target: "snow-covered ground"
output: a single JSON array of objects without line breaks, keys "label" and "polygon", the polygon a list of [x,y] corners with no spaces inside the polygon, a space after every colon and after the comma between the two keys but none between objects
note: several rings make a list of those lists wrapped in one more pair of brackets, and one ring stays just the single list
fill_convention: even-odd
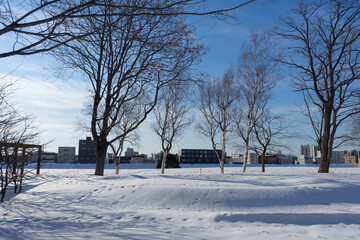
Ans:
[{"label": "snow-covered ground", "polygon": [[77,165],[62,165],[62,170],[54,165],[47,165],[41,171],[41,177],[26,182],[25,191],[0,205],[0,239],[129,239],[133,240],[146,239],[284,239],[360,239],[360,168],[341,167],[331,168],[330,174],[317,174],[317,166],[273,166],[266,169],[267,173],[262,173],[259,166],[248,168],[245,174],[241,173],[241,167],[225,167],[225,174],[221,175],[217,166],[201,167],[196,165],[179,169],[167,169],[165,175],[160,175],[157,169],[120,169],[120,175],[114,175],[114,169],[106,169],[103,177],[94,176],[94,166],[86,165],[83,170]]}]

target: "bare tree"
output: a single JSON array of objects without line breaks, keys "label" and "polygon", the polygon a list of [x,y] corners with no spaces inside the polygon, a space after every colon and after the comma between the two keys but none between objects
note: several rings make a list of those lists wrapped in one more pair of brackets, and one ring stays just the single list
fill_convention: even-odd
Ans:
[{"label": "bare tree", "polygon": [[257,143],[251,141],[249,148],[257,153],[258,156],[261,156],[262,172],[265,172],[265,156],[268,150],[272,150],[285,149],[289,149],[289,144],[287,141],[296,135],[290,131],[291,126],[292,122],[285,122],[285,119],[283,115],[276,115],[271,113],[270,109],[265,109],[263,113],[254,126],[254,137]]},{"label": "bare tree", "polygon": [[269,98],[269,92],[281,78],[278,68],[278,62],[273,59],[277,56],[279,56],[279,52],[275,44],[271,39],[269,33],[261,33],[263,34],[252,33],[250,36],[250,41],[242,47],[238,65],[238,87],[240,94],[239,103],[239,107],[232,115],[232,119],[235,125],[237,135],[244,141],[244,157],[243,172],[245,172],[248,160],[250,136],[258,120],[264,112]]},{"label": "bare tree", "polygon": [[157,105],[154,112],[155,116],[154,130],[156,134],[160,137],[163,154],[162,155],[161,170],[161,174],[165,174],[165,169],[167,157],[173,145],[174,140],[181,135],[182,131],[192,123],[192,119],[189,116],[189,109],[186,103],[186,95],[187,93],[186,88],[189,87],[179,82],[172,82],[167,86],[162,89],[162,92]]},{"label": "bare tree", "polygon": [[3,201],[9,184],[13,183],[14,187],[14,193],[21,190],[22,181],[25,174],[24,170],[25,162],[27,154],[25,144],[32,144],[36,139],[39,133],[35,129],[32,116],[22,116],[15,108],[15,104],[10,101],[9,97],[14,90],[14,83],[1,79],[0,88],[0,166],[1,202]]},{"label": "bare tree", "polygon": [[[161,87],[177,79],[178,75],[188,70],[191,65],[197,62],[203,48],[195,45],[192,30],[183,23],[183,19],[170,16],[139,16],[136,8],[124,8],[124,15],[112,15],[112,5],[98,7],[104,17],[89,17],[78,22],[77,28],[71,31],[84,31],[88,30],[93,33],[81,39],[77,39],[58,48],[57,57],[68,67],[81,71],[92,83],[92,93],[91,130],[94,141],[97,159],[95,175],[103,175],[105,159],[108,146],[123,137],[123,135],[116,136],[112,135],[114,127],[119,123],[119,117],[125,108],[134,103],[141,104],[139,117],[126,132],[132,132],[145,120],[156,104]],[[147,5],[147,1],[135,1],[137,7],[141,2]]]},{"label": "bare tree", "polygon": [[[114,130],[112,134],[112,138],[119,138],[114,142],[110,143],[110,146],[113,152],[113,157],[116,169],[116,174],[120,174],[119,173],[120,158],[124,147],[124,143],[127,142],[133,145],[137,145],[140,140],[135,127],[138,123],[141,118],[142,110],[141,102],[137,104],[133,102],[133,103],[124,104],[122,107],[121,112],[117,117],[117,123],[114,127]],[[135,99],[138,100],[140,99]]]},{"label": "bare tree", "polygon": [[[230,114],[234,103],[238,96],[234,83],[235,79],[232,67],[220,78],[218,78],[211,82],[207,82],[199,86],[199,109],[202,114],[202,121],[198,124],[198,128],[201,134],[202,134],[206,137],[210,138],[212,146],[216,154],[220,164],[220,169],[221,173],[224,173],[224,167],[226,155],[226,144],[227,136],[231,123]],[[221,136],[221,144],[222,152],[221,156],[217,150],[218,145],[217,140],[219,133]]]},{"label": "bare tree", "polygon": [[[115,174],[119,174],[120,158],[124,148],[124,144],[127,142],[134,146],[138,146],[140,142],[140,138],[137,132],[137,130],[134,126],[138,125],[138,121],[142,119],[143,107],[141,97],[122,104],[119,114],[113,116],[112,114],[110,117],[112,121],[116,122],[111,133],[109,137],[113,139],[116,138],[117,140],[108,144],[111,148],[113,154],[113,158],[115,166]],[[85,132],[91,132],[91,127],[88,121],[91,121],[92,111],[92,101],[85,103],[82,113],[82,118],[78,120],[78,125],[81,130]],[[103,112],[105,110],[99,107],[99,111]],[[115,116],[118,119],[114,119]]]},{"label": "bare tree", "polygon": [[28,0],[24,1],[10,0],[0,0],[0,35],[9,38],[9,44],[5,46],[0,54],[0,58],[16,55],[28,55],[42,52],[46,52],[71,41],[89,35],[88,31],[69,32],[69,27],[81,19],[89,17],[103,17],[105,12],[99,11],[99,7],[110,6],[113,10],[111,14],[114,15],[123,16],[136,14],[138,16],[160,16],[199,15],[197,16],[212,15],[221,18],[227,17],[227,13],[256,1],[254,0],[249,0],[234,4],[233,6],[215,9],[209,9],[207,6],[207,0],[176,0],[140,1],[128,0],[124,1],[116,0],[53,0],[46,1],[40,0]]},{"label": "bare tree", "polygon": [[330,1],[315,1],[311,3],[299,2],[298,6],[291,11],[291,16],[280,19],[280,26],[277,30],[278,35],[290,41],[290,57],[283,62],[297,71],[298,75],[294,77],[295,88],[303,93],[304,105],[303,114],[308,117],[313,128],[321,153],[321,160],[318,173],[328,173],[333,149],[346,142],[345,135],[340,135],[338,130],[349,117],[358,113],[356,98],[359,94],[359,87],[360,67],[359,63],[360,51],[360,1],[328,0]]},{"label": "bare tree", "polygon": [[350,129],[350,133],[349,133],[352,137],[352,139],[354,139],[353,143],[358,146],[360,146],[360,97],[358,97],[358,105],[356,108],[359,113],[355,115],[351,116]]}]

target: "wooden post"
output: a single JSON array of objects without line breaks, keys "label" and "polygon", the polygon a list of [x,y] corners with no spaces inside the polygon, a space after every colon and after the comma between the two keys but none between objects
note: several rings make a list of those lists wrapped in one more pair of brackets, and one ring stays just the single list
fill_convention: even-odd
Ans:
[{"label": "wooden post", "polygon": [[18,173],[18,148],[16,145],[14,148],[14,156],[12,170],[12,179],[14,183],[14,193],[18,192],[17,191],[18,181],[18,176],[19,178]]},{"label": "wooden post", "polygon": [[24,175],[25,159],[25,155],[26,149],[24,146],[22,149],[21,168],[20,178],[19,193],[21,192],[22,188],[22,182]]},{"label": "wooden post", "polygon": [[39,146],[38,149],[38,153],[37,166],[37,170],[36,174],[39,175],[40,173],[40,167],[41,153],[41,148],[43,147]]}]

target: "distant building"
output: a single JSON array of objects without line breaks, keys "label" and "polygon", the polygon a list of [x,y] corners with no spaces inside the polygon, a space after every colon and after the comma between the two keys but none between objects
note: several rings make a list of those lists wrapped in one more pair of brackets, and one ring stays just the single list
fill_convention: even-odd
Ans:
[{"label": "distant building", "polygon": [[[295,160],[293,160],[292,156],[286,155],[281,152],[282,151],[276,151],[278,152],[273,152],[275,153],[270,152],[265,155],[264,162],[266,164],[291,164],[295,163]],[[258,156],[258,163],[261,164],[262,162],[262,156]]]},{"label": "distant building", "polygon": [[309,145],[301,145],[300,148],[300,155],[309,156],[310,156]]},{"label": "distant building", "polygon": [[[53,152],[43,152],[42,150],[41,154],[40,159],[42,163],[56,163],[57,161],[57,153]],[[28,161],[31,162],[37,162],[38,156],[38,152],[36,151],[28,154]]]},{"label": "distant building", "polygon": [[243,156],[239,154],[233,154],[231,157],[231,158],[228,163],[231,164],[243,164],[244,160],[243,161]]},{"label": "distant building", "polygon": [[297,160],[297,156],[289,155],[289,157],[291,161],[292,164],[297,164],[298,163]]},{"label": "distant building", "polygon": [[[344,151],[332,151],[332,154],[331,163],[344,163]],[[320,155],[321,157],[321,154]]]},{"label": "distant building", "polygon": [[313,158],[318,156],[317,154],[319,150],[319,147],[316,145],[301,145],[300,150],[300,155],[303,155],[309,157],[313,157]]},{"label": "distant building", "polygon": [[280,164],[291,164],[293,163],[292,158],[291,156],[283,154],[280,151],[277,155],[279,165]]},{"label": "distant building", "polygon": [[129,164],[131,160],[131,157],[121,156],[120,159],[120,164]]},{"label": "distant building", "polygon": [[132,164],[147,164],[154,163],[154,160],[148,159],[146,154],[139,154],[141,155],[132,156],[130,162]]},{"label": "distant building", "polygon": [[319,150],[319,146],[315,145],[310,145],[309,148],[310,156],[313,157],[318,157],[317,153],[318,153]]},{"label": "distant building", "polygon": [[67,147],[63,146],[58,148],[58,153],[57,162],[60,163],[75,163],[75,147]]},{"label": "distant building", "polygon": [[255,153],[249,152],[251,153],[248,153],[247,165],[248,164],[259,164],[259,162],[258,155]]},{"label": "distant building", "polygon": [[316,159],[312,157],[303,155],[299,155],[298,158],[297,162],[299,163],[297,164],[312,164],[317,162],[313,162],[317,160]]},{"label": "distant building", "polygon": [[[279,164],[279,161],[277,156],[275,155],[266,155],[264,159],[264,164]],[[263,163],[262,162],[262,159],[261,161],[262,157],[260,155],[259,157],[259,164]]]},{"label": "distant building", "polygon": [[107,164],[111,164],[114,163],[114,154],[112,153],[107,153],[105,160],[106,165]]},{"label": "distant building", "polygon": [[[344,151],[332,151],[332,157],[330,163],[344,163]],[[320,159],[317,161],[319,163],[321,159],[321,151],[318,151],[317,157]]]},{"label": "distant building", "polygon": [[344,163],[348,164],[351,163],[349,164],[354,164],[359,163],[358,157],[359,159],[359,153],[355,150],[347,150],[345,151],[344,152]]},{"label": "distant building", "polygon": [[358,163],[358,157],[356,156],[344,156],[344,163],[349,164],[354,164]]},{"label": "distant building", "polygon": [[162,152],[158,152],[160,153],[152,153],[151,155],[151,159],[153,159],[156,163],[161,160]]},{"label": "distant building", "polygon": [[[212,149],[181,149],[179,152],[180,159],[180,163],[187,164],[202,164],[219,163],[218,159],[214,150]],[[222,154],[222,150],[217,150],[217,151],[220,155]]]},{"label": "distant building", "polygon": [[113,153],[108,153],[105,161],[108,164],[114,164],[116,160],[120,159],[120,164],[129,164],[131,160],[132,157],[118,156],[115,157]]},{"label": "distant building", "polygon": [[44,163],[56,163],[57,161],[57,156],[58,156],[56,152],[42,152],[41,155],[41,161]]},{"label": "distant building", "polygon": [[139,155],[139,153],[134,151],[134,149],[132,148],[127,148],[127,150],[125,152],[125,156],[127,157],[131,157]]},{"label": "distant building", "polygon": [[[228,162],[228,163],[233,164],[242,164],[244,163],[244,159],[243,155],[239,154],[234,154]],[[259,159],[256,153],[249,152],[248,155],[247,164],[260,164]]]},{"label": "distant building", "polygon": [[225,164],[229,164],[231,162],[232,158],[231,156],[226,156],[225,159]]},{"label": "distant building", "polygon": [[79,146],[78,163],[96,163],[96,153],[95,149],[94,142],[91,138],[92,137],[88,137],[84,140],[79,140]]}]

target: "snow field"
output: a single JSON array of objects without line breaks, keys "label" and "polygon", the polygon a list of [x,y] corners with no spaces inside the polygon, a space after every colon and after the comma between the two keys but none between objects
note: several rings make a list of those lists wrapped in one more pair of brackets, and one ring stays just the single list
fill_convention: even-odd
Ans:
[{"label": "snow field", "polygon": [[221,175],[218,167],[199,169],[195,168],[167,169],[164,175],[160,175],[157,169],[121,169],[119,175],[115,175],[113,169],[107,169],[103,177],[93,176],[94,169],[42,169],[41,178],[26,182],[25,191],[0,205],[0,239],[158,239],[325,239],[358,239],[360,234],[360,168],[333,168],[329,174],[317,174],[317,167],[271,167],[266,169],[267,173],[261,173],[260,167],[249,167],[244,175],[239,167],[225,168],[225,174]]}]

